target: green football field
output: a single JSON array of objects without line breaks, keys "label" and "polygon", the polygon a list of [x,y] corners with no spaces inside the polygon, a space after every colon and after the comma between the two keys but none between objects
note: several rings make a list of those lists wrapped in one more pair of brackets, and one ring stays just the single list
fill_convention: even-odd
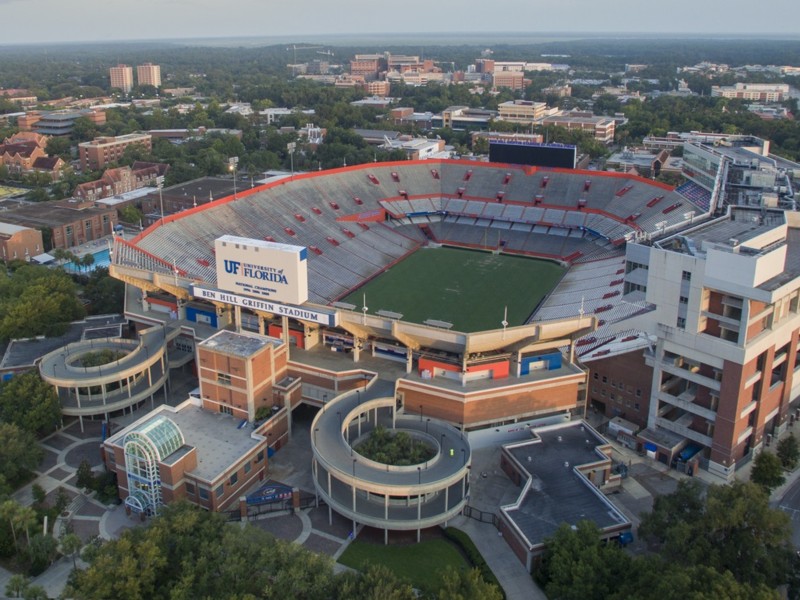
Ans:
[{"label": "green football field", "polygon": [[564,269],[553,262],[529,258],[450,248],[422,248],[384,273],[341,300],[356,305],[357,312],[362,307],[364,294],[370,314],[385,310],[401,313],[404,321],[420,323],[430,318],[453,323],[453,330],[469,332],[501,328],[506,305],[508,309],[507,323],[511,326],[522,325],[542,298],[552,290],[564,273]]}]

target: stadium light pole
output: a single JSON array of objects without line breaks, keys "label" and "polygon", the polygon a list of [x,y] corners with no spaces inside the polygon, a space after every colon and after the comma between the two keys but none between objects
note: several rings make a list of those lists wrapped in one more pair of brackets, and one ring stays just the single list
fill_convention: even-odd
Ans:
[{"label": "stadium light pole", "polygon": [[164,182],[164,176],[156,176],[156,185],[158,189],[159,195],[161,223],[163,226],[164,222],[164,216],[163,201],[162,190]]},{"label": "stadium light pole", "polygon": [[293,161],[293,157],[296,147],[296,142],[291,142],[287,144],[287,150],[290,154],[291,176],[293,179],[294,172]]},{"label": "stadium light pole", "polygon": [[236,185],[236,178],[238,167],[239,157],[235,156],[229,158],[228,163],[229,161],[229,170],[233,172],[233,176],[234,190],[233,197],[236,201],[236,192],[237,194]]}]

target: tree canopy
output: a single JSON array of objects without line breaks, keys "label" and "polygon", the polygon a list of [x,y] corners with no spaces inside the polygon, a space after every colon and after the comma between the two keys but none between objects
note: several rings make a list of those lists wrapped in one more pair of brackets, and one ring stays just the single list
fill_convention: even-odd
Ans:
[{"label": "tree canopy", "polygon": [[[90,563],[87,569],[74,571],[68,584],[67,595],[79,599],[147,599],[192,600],[199,598],[278,599],[316,600],[330,598],[398,600],[410,600],[415,597],[409,584],[399,581],[384,567],[371,567],[363,573],[333,574],[333,563],[329,557],[310,552],[298,545],[280,540],[253,526],[240,527],[226,523],[222,515],[201,510],[187,503],[177,503],[167,507],[149,526],[126,530],[119,539],[86,550],[83,557]],[[469,577],[448,583],[454,589],[467,589],[475,583]]]},{"label": "tree canopy", "polygon": [[0,341],[39,335],[56,336],[65,333],[69,322],[83,317],[85,312],[75,293],[75,285],[69,276],[60,270],[30,265],[24,265],[12,271],[0,273]]},{"label": "tree canopy", "polygon": [[681,482],[673,494],[657,497],[652,512],[643,515],[638,536],[647,541],[654,552],[645,556],[632,556],[614,545],[601,541],[599,531],[593,523],[581,522],[575,528],[564,524],[549,541],[537,576],[550,600],[621,600],[631,598],[657,598],[666,600],[777,599],[779,585],[788,584],[790,597],[797,597],[796,574],[799,565],[790,541],[789,519],[783,512],[769,507],[766,495],[759,485],[737,482],[729,486],[712,486],[706,491],[695,480]]},{"label": "tree canopy", "polygon": [[53,387],[41,379],[37,371],[33,370],[22,374],[14,376],[10,380],[0,383],[0,421],[13,424],[30,433],[41,437],[54,431],[59,424],[61,415],[61,407]]}]

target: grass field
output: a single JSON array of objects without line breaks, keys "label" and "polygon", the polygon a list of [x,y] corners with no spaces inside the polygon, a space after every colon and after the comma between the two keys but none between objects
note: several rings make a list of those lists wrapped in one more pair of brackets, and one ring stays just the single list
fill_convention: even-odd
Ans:
[{"label": "grass field", "polygon": [[0,199],[2,199],[30,191],[26,189],[8,186],[0,184]]},{"label": "grass field", "polygon": [[508,326],[521,325],[544,296],[549,293],[562,276],[564,269],[553,262],[522,257],[451,248],[423,248],[342,300],[354,304],[360,311],[365,293],[370,313],[386,310],[402,313],[405,321],[420,323],[430,318],[453,323],[453,330],[469,332],[501,328],[505,306],[508,306]]},{"label": "grass field", "polygon": [[381,564],[386,566],[399,577],[410,581],[413,586],[428,591],[436,590],[441,584],[443,570],[449,565],[459,570],[472,568],[455,545],[444,539],[423,541],[417,544],[403,545],[391,545],[375,544],[356,540],[351,543],[337,561],[356,569],[361,569],[365,563]]}]

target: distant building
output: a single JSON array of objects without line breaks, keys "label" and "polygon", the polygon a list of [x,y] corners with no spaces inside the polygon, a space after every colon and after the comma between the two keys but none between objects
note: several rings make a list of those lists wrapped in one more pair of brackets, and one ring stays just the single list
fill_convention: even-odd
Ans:
[{"label": "distant building", "polygon": [[51,244],[52,248],[70,248],[112,234],[116,215],[116,209],[99,208],[90,202],[80,202],[73,199],[69,200],[25,204],[3,211],[0,215],[3,222],[41,230],[51,230]]},{"label": "distant building", "polygon": [[615,131],[615,121],[612,117],[599,116],[595,116],[590,113],[578,111],[569,111],[550,116],[544,117],[540,123],[544,126],[557,126],[572,130],[581,130],[590,133],[597,140],[605,144],[613,143]]},{"label": "distant building", "polygon": [[447,108],[439,115],[432,117],[432,127],[439,127],[450,128],[456,130],[464,130],[487,129],[491,120],[497,117],[497,112],[483,109],[476,109],[465,106],[452,106]]},{"label": "distant building", "polygon": [[96,125],[106,124],[106,115],[104,111],[92,109],[82,109],[80,110],[36,111],[29,111],[23,116],[18,117],[18,126],[21,131],[33,131],[42,135],[55,136],[63,136],[70,135],[76,120],[83,117],[87,118]]},{"label": "distant building", "polygon": [[144,187],[155,185],[156,178],[165,174],[169,166],[161,163],[136,162],[130,167],[126,166],[112,169],[107,169],[98,180],[83,183],[76,186],[73,196],[83,201],[95,201],[123,194]]},{"label": "distant building", "polygon": [[109,69],[110,83],[110,87],[119,89],[124,93],[130,93],[134,84],[132,67],[124,64],[120,64]]},{"label": "distant building", "polygon": [[137,66],[137,81],[139,86],[149,85],[159,89],[161,86],[161,70],[159,65],[154,65],[150,63],[145,63],[145,64]]},{"label": "distant building", "polygon": [[377,54],[357,54],[350,63],[350,71],[351,75],[361,77],[368,81],[377,79],[379,73],[384,59],[383,55]]},{"label": "distant building", "polygon": [[389,81],[366,81],[366,90],[369,95],[374,96],[382,96],[384,97],[389,95],[391,86]]},{"label": "distant building", "polygon": [[520,123],[532,123],[545,117],[548,113],[548,108],[545,102],[536,102],[525,100],[512,100],[498,104],[498,119],[501,120]]},{"label": "distant building", "polygon": [[789,97],[789,84],[759,84],[739,82],[732,86],[712,86],[711,91],[711,97],[719,97],[749,100],[764,102],[781,102],[785,100]]},{"label": "distant building", "polygon": [[43,245],[42,232],[34,228],[0,222],[0,249],[3,261],[18,260],[29,260],[43,252]]},{"label": "distant building", "polygon": [[496,71],[492,75],[492,83],[495,88],[508,88],[515,91],[524,89],[525,85],[531,81],[524,78],[524,72],[510,71]]},{"label": "distant building", "polygon": [[123,155],[126,148],[133,145],[140,145],[148,153],[152,148],[151,135],[146,133],[133,133],[128,135],[100,137],[88,142],[84,142],[78,145],[81,165],[82,170],[97,170],[110,163],[118,161]]}]

